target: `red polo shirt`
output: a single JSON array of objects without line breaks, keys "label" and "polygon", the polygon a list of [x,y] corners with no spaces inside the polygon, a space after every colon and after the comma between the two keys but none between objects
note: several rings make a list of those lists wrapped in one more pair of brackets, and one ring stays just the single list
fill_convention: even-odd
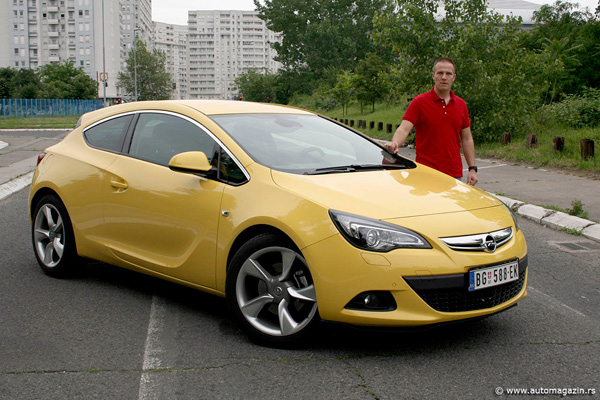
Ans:
[{"label": "red polo shirt", "polygon": [[430,92],[424,93],[414,98],[402,119],[407,120],[415,126],[416,154],[416,161],[454,177],[462,177],[462,162],[460,150],[460,130],[471,126],[467,106],[464,100],[457,96],[451,90],[451,98],[448,104],[436,94],[433,88]]}]

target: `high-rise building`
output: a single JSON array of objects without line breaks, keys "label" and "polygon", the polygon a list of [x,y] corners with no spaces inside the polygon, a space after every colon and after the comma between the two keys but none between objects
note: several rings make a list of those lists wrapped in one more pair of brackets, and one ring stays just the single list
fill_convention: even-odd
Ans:
[{"label": "high-rise building", "polygon": [[99,82],[98,98],[114,98],[123,96],[116,84],[119,71],[121,71],[135,33],[150,45],[152,39],[151,0],[1,0],[0,5],[0,67],[30,68],[34,69],[45,64],[60,63],[69,60]]},{"label": "high-rise building", "polygon": [[112,1],[119,1],[121,10],[121,35],[122,57],[122,69],[125,71],[126,61],[134,46],[134,42],[136,37],[147,45],[148,49],[152,49],[153,33],[153,26],[151,11],[151,0],[109,0]]},{"label": "high-rise building", "polygon": [[174,88],[172,96],[173,99],[187,99],[187,26],[181,25],[168,24],[160,22],[154,22],[154,48],[164,52],[166,56],[166,67],[173,80]]},{"label": "high-rise building", "polygon": [[275,73],[282,65],[274,61],[275,52],[269,43],[282,40],[279,35],[267,29],[264,21],[259,18],[257,11],[215,11],[188,11],[188,97],[194,99],[231,99],[239,94],[235,88],[234,80],[241,74],[252,70]]}]

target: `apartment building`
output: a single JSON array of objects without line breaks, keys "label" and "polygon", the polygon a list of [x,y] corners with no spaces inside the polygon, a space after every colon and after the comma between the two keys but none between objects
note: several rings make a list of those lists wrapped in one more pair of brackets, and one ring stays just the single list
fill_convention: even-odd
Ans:
[{"label": "apartment building", "polygon": [[280,35],[268,30],[256,11],[199,11],[188,11],[188,67],[187,71],[188,85],[188,97],[194,99],[231,99],[237,97],[234,81],[238,76],[251,70],[274,73],[281,67],[280,63],[274,61],[275,51],[271,48],[270,43],[281,40]]},{"label": "apartment building", "polygon": [[0,5],[0,67],[30,68],[34,69],[46,64],[61,63],[66,60],[72,60],[76,67],[81,67],[90,76],[99,82],[99,98],[114,98],[123,96],[116,84],[118,75],[122,68],[125,58],[122,49],[129,48],[123,38],[131,38],[136,34],[135,30],[140,27],[138,34],[150,43],[152,38],[151,7],[151,0],[1,0]]},{"label": "apartment building", "polygon": [[153,39],[154,48],[163,51],[166,56],[166,64],[167,70],[171,76],[174,84],[174,90],[172,96],[173,99],[184,99],[188,97],[187,90],[187,25],[180,25],[168,24],[160,22],[154,22],[154,41]]}]

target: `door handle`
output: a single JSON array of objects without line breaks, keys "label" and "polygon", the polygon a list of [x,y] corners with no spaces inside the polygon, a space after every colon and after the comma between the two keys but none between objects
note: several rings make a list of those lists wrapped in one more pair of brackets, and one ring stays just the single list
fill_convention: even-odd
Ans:
[{"label": "door handle", "polygon": [[114,179],[111,179],[110,184],[111,182],[111,186],[117,189],[119,189],[124,190],[128,188],[128,184],[126,182],[122,181],[118,181]]}]

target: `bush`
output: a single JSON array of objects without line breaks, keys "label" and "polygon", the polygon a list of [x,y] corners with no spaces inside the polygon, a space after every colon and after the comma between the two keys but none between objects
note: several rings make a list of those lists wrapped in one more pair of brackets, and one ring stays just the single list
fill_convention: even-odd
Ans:
[{"label": "bush", "polygon": [[569,95],[563,101],[549,105],[545,105],[539,112],[542,120],[552,123],[576,128],[593,127],[600,125],[600,90],[592,88],[587,88],[582,95]]}]

